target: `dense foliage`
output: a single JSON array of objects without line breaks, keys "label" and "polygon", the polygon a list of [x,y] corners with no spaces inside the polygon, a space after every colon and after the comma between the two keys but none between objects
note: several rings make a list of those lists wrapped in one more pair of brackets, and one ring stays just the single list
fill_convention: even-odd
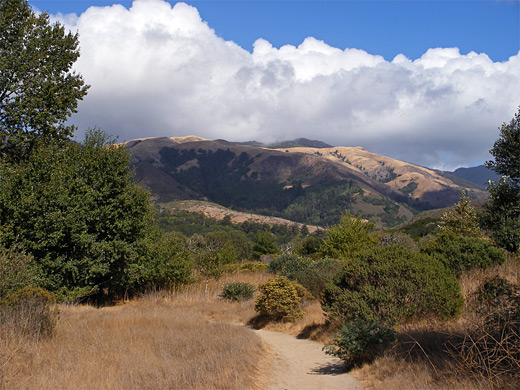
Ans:
[{"label": "dense foliage", "polygon": [[490,152],[495,159],[487,162],[486,166],[502,176],[501,180],[497,183],[491,183],[488,187],[490,194],[490,200],[486,208],[485,224],[491,230],[493,237],[499,245],[512,252],[518,252],[520,248],[520,108],[509,124],[503,123],[500,129],[500,135]]},{"label": "dense foliage", "polygon": [[299,318],[303,317],[304,313],[300,307],[301,298],[298,294],[297,290],[291,281],[285,277],[279,276],[268,281],[259,287],[260,294],[255,300],[255,310],[261,314],[269,317],[274,320],[293,321]]},{"label": "dense foliage", "polygon": [[371,362],[386,349],[396,342],[396,331],[377,321],[368,322],[358,319],[345,325],[337,332],[332,341],[323,348],[327,354],[337,357],[343,360],[348,367],[357,366],[362,364]]},{"label": "dense foliage", "polygon": [[373,224],[367,221],[363,221],[362,219],[353,217],[352,215],[347,213],[341,217],[340,222],[336,225],[328,229],[326,233],[326,237],[322,245],[321,251],[322,255],[334,258],[348,258],[353,255],[366,248],[375,245],[377,239],[370,233],[374,226]]},{"label": "dense foliage", "polygon": [[170,288],[189,283],[192,281],[192,271],[193,265],[190,259],[190,253],[188,249],[186,237],[176,232],[165,233],[154,228],[141,243],[141,255],[137,262],[129,265],[130,277],[128,287],[135,289],[154,290],[162,288]]},{"label": "dense foliage", "polygon": [[491,230],[493,239],[497,242],[497,244],[511,252],[516,252],[520,251],[520,185],[503,177],[498,183],[492,183],[487,187],[490,194],[490,199],[486,206],[486,212],[484,216],[484,225]]},{"label": "dense foliage", "polygon": [[39,280],[34,265],[33,257],[17,246],[13,246],[7,249],[0,246],[0,299],[11,293],[28,286],[37,284]]},{"label": "dense foliage", "polygon": [[344,263],[342,271],[335,276],[332,283],[328,284],[323,295],[323,309],[332,321],[347,322],[357,319],[368,321],[378,320],[390,324],[432,316],[446,318],[458,315],[461,310],[463,301],[457,279],[441,262],[427,255],[412,251],[398,245],[383,247],[377,247],[361,252]]},{"label": "dense foliage", "polygon": [[427,243],[421,248],[421,252],[436,258],[444,264],[449,269],[453,271],[456,275],[460,275],[462,271],[477,268],[485,268],[497,264],[502,264],[505,260],[504,251],[494,246],[492,242],[486,239],[475,237],[467,237],[448,232],[440,234],[433,240]]},{"label": "dense foliage", "polygon": [[274,254],[280,253],[273,234],[268,231],[260,231],[255,236],[254,243],[252,251],[253,258],[258,259],[263,255]]},{"label": "dense foliage", "polygon": [[244,301],[252,299],[255,290],[254,286],[249,283],[241,282],[235,282],[233,283],[227,283],[223,286],[222,293],[219,295],[224,299],[239,301]]},{"label": "dense foliage", "polygon": [[63,147],[52,144],[38,146],[28,159],[16,165],[4,164],[0,166],[0,242],[7,247],[20,244],[32,255],[42,276],[41,286],[62,295],[69,296],[91,294],[104,289],[110,293],[125,291],[129,282],[129,265],[137,262],[141,255],[139,243],[147,234],[152,216],[148,193],[131,181],[128,152],[107,139],[106,135],[98,131],[88,133],[83,144],[69,143]]},{"label": "dense foliage", "polygon": [[315,298],[320,298],[327,283],[333,278],[335,274],[341,270],[341,261],[335,259],[323,258],[313,260],[307,257],[302,257],[292,254],[285,254],[272,260],[269,265],[269,271],[288,278],[297,282],[307,289]]},{"label": "dense foliage", "polygon": [[51,140],[55,142],[63,141],[72,135],[73,127],[65,125],[67,118],[76,110],[78,100],[82,99],[86,93],[87,89],[81,76],[71,71],[72,66],[79,56],[78,35],[66,32],[64,27],[58,24],[51,24],[47,13],[35,14],[26,0],[1,0],[0,6],[0,159],[14,161],[26,158],[37,142]]}]

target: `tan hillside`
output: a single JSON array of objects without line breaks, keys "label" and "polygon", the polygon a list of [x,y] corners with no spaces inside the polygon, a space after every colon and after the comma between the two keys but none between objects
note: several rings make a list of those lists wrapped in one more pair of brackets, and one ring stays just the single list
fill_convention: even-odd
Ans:
[{"label": "tan hillside", "polygon": [[327,226],[336,223],[340,215],[347,211],[365,216],[379,227],[392,226],[410,219],[419,210],[451,206],[459,200],[461,190],[465,189],[473,199],[484,198],[487,194],[481,187],[455,176],[368,152],[359,147],[314,147],[300,146],[278,149],[240,144],[219,140],[210,141],[194,136],[151,138],[126,142],[138,182],[148,188],[157,202],[164,203],[181,200],[197,200],[208,201],[228,208],[259,214],[274,215],[309,225]]},{"label": "tan hillside", "polygon": [[433,170],[366,151],[361,147],[342,147],[320,148],[297,147],[286,149],[278,149],[278,150],[292,153],[296,152],[316,155],[346,166],[371,178],[384,183],[394,190],[402,192],[411,198],[428,202],[432,196],[442,196],[442,191],[448,189],[460,189],[465,188],[473,197],[478,198],[486,197],[486,191],[475,188],[469,188],[462,186]]},{"label": "tan hillside", "polygon": [[178,137],[170,137],[171,140],[176,142],[179,143],[193,142],[202,141],[209,141],[209,140],[204,138],[192,135],[188,135],[190,136]]},{"label": "tan hillside", "polygon": [[[164,208],[182,210],[197,213],[201,213],[207,217],[214,218],[217,220],[222,220],[228,215],[233,223],[253,222],[257,223],[273,225],[285,225],[289,226],[296,225],[300,230],[304,225],[304,224],[291,221],[286,219],[236,211],[224,207],[217,204],[203,201],[189,200],[179,201],[162,204]],[[309,232],[314,233],[321,228],[311,225],[307,225]]]}]

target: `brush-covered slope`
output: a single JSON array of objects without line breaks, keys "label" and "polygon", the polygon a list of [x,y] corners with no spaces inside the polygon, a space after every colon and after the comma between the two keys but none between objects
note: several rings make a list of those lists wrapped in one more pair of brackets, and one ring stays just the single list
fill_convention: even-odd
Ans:
[{"label": "brush-covered slope", "polygon": [[314,149],[316,148],[295,148],[285,149],[285,152],[314,154],[349,167],[403,194],[421,208],[437,208],[451,205],[459,200],[461,189],[465,189],[473,198],[479,199],[487,196],[486,191],[479,185],[452,175],[446,172],[441,172],[369,152],[360,147],[337,147]]},{"label": "brush-covered slope", "polygon": [[[393,225],[404,221],[411,217],[417,208],[439,207],[455,203],[458,199],[461,186],[430,170],[366,152],[360,148],[292,148],[279,150],[236,144],[221,140],[211,141],[195,138],[152,138],[131,141],[127,143],[138,180],[149,188],[159,202],[167,202],[178,199],[199,199],[211,201],[236,210],[272,215],[307,224],[324,225],[336,223],[342,213],[347,210],[361,214],[381,225]],[[470,189],[473,196],[480,196],[483,192],[475,187]]]}]

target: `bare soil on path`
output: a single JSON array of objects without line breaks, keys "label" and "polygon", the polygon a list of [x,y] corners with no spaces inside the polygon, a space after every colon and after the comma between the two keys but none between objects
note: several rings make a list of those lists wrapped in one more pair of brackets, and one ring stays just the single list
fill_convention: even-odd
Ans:
[{"label": "bare soil on path", "polygon": [[342,360],[327,355],[322,350],[322,345],[313,341],[298,338],[284,333],[262,330],[254,330],[268,345],[275,355],[269,386],[269,390],[363,390],[362,385],[351,375],[346,373]]}]

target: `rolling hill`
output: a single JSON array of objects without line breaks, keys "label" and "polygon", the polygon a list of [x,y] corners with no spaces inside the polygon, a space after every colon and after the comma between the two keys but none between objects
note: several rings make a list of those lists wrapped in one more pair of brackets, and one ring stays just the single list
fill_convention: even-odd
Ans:
[{"label": "rolling hill", "polygon": [[[164,137],[133,140],[126,143],[138,181],[150,189],[156,201],[161,203],[189,199],[210,201],[235,210],[275,216],[298,222],[323,226],[336,223],[342,213],[347,210],[373,220],[378,226],[393,226],[410,218],[419,210],[450,206],[459,199],[461,189],[466,189],[473,198],[483,198],[487,193],[479,186],[446,173],[436,171],[371,153],[359,147],[331,147],[318,141],[298,140],[285,143],[283,148],[277,149],[233,143],[222,140],[211,141],[195,137],[169,138]],[[309,145],[310,141],[317,147],[302,146],[288,147],[292,145]]]}]

